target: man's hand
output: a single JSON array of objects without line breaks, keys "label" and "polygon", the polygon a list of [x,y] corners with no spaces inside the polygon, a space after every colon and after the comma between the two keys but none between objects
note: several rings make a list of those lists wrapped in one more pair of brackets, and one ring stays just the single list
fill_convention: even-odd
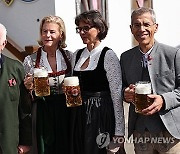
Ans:
[{"label": "man's hand", "polygon": [[158,95],[155,95],[151,94],[153,95],[149,95],[147,96],[154,99],[154,101],[152,105],[151,105],[147,108],[143,110],[142,109],[142,114],[147,115],[151,115],[157,112],[159,112],[162,107],[164,102],[163,103],[163,99],[162,96]]}]

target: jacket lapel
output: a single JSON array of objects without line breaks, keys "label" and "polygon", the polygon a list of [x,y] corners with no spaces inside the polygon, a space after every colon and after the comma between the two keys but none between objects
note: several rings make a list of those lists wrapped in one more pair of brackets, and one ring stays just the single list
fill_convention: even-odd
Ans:
[{"label": "jacket lapel", "polygon": [[158,42],[156,41],[153,48],[151,54],[150,52],[151,60],[148,61],[148,69],[151,82],[153,91],[154,95],[155,93],[156,89],[155,82],[155,78],[154,80],[155,76],[155,67],[158,67],[156,63],[157,53],[156,55],[158,47]]}]

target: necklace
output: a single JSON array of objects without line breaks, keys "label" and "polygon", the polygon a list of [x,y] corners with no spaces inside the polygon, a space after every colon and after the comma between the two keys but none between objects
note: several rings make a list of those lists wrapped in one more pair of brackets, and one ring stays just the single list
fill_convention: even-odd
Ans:
[{"label": "necklace", "polygon": [[[64,50],[62,49],[60,50],[66,63],[67,67],[67,69],[65,70],[60,71],[56,72],[48,73],[49,77],[54,77],[69,73],[71,69],[71,65],[66,55]],[[39,48],[37,52],[37,56],[36,61],[35,68],[39,68],[41,55],[41,48]]]}]

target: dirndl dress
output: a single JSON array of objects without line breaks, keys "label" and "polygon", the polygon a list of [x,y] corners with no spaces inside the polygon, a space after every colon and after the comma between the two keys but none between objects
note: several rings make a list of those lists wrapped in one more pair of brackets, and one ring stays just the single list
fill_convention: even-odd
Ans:
[{"label": "dirndl dress", "polygon": [[[107,154],[106,148],[106,144],[108,144],[108,137],[110,141],[114,135],[115,131],[115,120],[113,104],[110,93],[109,85],[107,80],[106,73],[104,69],[104,56],[107,50],[103,50],[100,56],[96,69],[88,71],[74,71],[72,74],[79,77],[81,91],[82,99],[82,106],[75,107],[71,109],[71,122],[70,126],[71,130],[70,138],[71,142],[70,147],[70,154]],[[76,63],[79,58],[83,50],[79,50],[76,57]]]}]

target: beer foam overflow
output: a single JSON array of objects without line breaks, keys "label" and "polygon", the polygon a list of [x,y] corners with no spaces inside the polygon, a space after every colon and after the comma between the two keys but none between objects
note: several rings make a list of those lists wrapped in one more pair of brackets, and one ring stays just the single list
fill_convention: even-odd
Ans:
[{"label": "beer foam overflow", "polygon": [[140,84],[137,84],[135,89],[135,93],[140,94],[151,94],[151,85],[148,83],[144,83]]},{"label": "beer foam overflow", "polygon": [[79,85],[79,81],[78,77],[67,77],[65,78],[64,79],[64,86],[78,86]]},{"label": "beer foam overflow", "polygon": [[35,68],[34,71],[34,77],[47,77],[48,75],[48,74],[47,70],[40,68]]}]

